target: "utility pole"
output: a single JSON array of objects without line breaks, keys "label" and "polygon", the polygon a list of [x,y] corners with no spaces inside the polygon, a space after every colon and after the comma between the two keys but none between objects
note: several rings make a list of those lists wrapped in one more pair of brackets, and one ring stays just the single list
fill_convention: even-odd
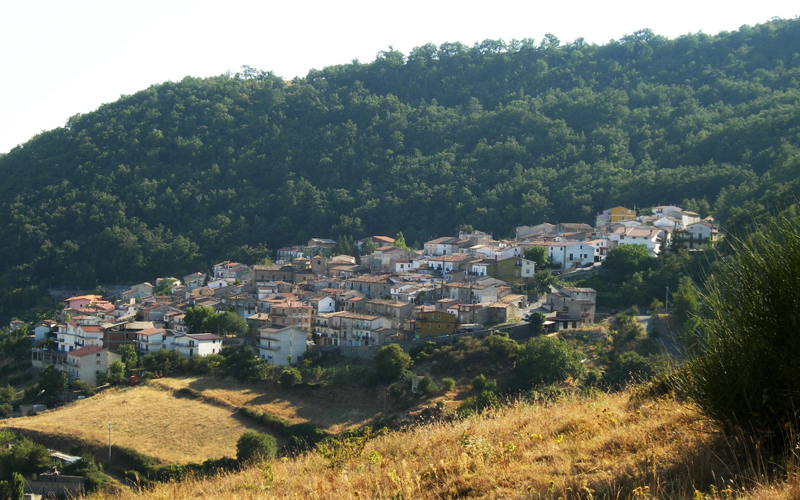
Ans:
[{"label": "utility pole", "polygon": [[113,426],[112,425],[110,421],[108,424],[108,460],[109,464],[111,460],[111,431]]}]

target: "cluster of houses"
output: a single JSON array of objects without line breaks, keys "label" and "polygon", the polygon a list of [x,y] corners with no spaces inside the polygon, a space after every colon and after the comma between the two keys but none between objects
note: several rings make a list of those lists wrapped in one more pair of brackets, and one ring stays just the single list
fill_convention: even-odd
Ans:
[{"label": "cluster of houses", "polygon": [[[120,345],[131,344],[143,355],[167,349],[189,356],[219,353],[223,345],[252,344],[259,358],[277,365],[293,364],[302,359],[313,346],[372,346],[419,338],[437,337],[471,329],[480,324],[502,324],[523,318],[529,308],[527,293],[519,293],[538,271],[534,262],[523,257],[529,246],[544,246],[552,266],[563,273],[574,273],[600,264],[611,249],[621,245],[644,245],[653,257],[674,240],[690,248],[701,248],[718,238],[714,223],[677,207],[656,207],[651,215],[638,217],[633,210],[617,206],[599,215],[596,228],[586,224],[546,224],[518,227],[514,240],[497,240],[479,230],[425,242],[422,251],[396,247],[392,238],[377,235],[357,242],[378,248],[360,258],[333,254],[334,240],[314,238],[306,245],[279,249],[275,265],[248,265],[228,261],[215,264],[209,274],[199,272],[178,278],[170,277],[135,285],[117,295],[113,302],[92,294],[67,298],[59,321],[43,322],[34,328],[37,340],[49,335],[56,338],[57,350],[33,349],[34,366],[53,364],[74,379],[94,381],[97,373],[106,373]],[[546,312],[550,329],[574,328],[594,322],[596,293],[593,289],[553,286],[536,304]],[[184,322],[187,307],[207,306],[218,312],[234,311],[248,322],[246,338],[226,338],[213,332],[189,332]],[[169,295],[154,295],[164,279],[171,283]]]}]

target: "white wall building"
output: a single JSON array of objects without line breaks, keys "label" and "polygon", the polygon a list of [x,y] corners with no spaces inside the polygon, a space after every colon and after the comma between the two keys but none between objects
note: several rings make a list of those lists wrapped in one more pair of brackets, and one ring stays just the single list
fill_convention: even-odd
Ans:
[{"label": "white wall building", "polygon": [[567,269],[573,267],[581,267],[595,262],[595,247],[586,242],[565,240],[561,241],[546,242],[546,246],[551,264],[556,265],[561,269]]},{"label": "white wall building", "polygon": [[143,354],[147,354],[152,352],[156,352],[162,349],[166,341],[167,331],[163,329],[150,328],[138,331],[134,343],[138,351]]},{"label": "white wall building", "polygon": [[291,358],[291,364],[296,364],[305,355],[307,347],[307,332],[295,326],[274,325],[266,326],[259,329],[259,357],[268,363],[283,366],[288,365]]},{"label": "white wall building", "polygon": [[116,360],[121,360],[121,356],[108,350],[100,346],[86,346],[68,353],[66,365],[57,365],[58,370],[67,373],[70,383],[76,380],[80,380],[95,384],[97,381],[97,375],[102,373],[107,375],[109,366]]},{"label": "white wall building", "polygon": [[172,338],[172,349],[178,351],[182,356],[190,357],[194,355],[205,356],[212,354],[219,354],[222,347],[222,337],[211,333],[203,333],[199,334],[174,335]]},{"label": "white wall building", "polygon": [[639,245],[644,245],[651,257],[656,257],[661,252],[662,246],[662,229],[651,227],[644,227],[632,228],[620,227],[609,235],[609,240],[615,243],[617,246],[634,244]]}]

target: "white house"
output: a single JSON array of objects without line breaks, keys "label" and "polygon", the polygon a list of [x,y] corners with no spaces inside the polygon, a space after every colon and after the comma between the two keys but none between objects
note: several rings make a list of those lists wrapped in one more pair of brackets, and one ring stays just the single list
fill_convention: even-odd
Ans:
[{"label": "white house", "polygon": [[315,298],[310,300],[309,302],[314,309],[314,314],[335,312],[336,306],[336,302],[334,298],[330,296],[324,296],[326,297]]},{"label": "white house", "polygon": [[196,289],[203,285],[205,281],[205,273],[197,272],[189,275],[183,276],[183,283],[191,289]]},{"label": "white house", "polygon": [[707,244],[716,242],[718,238],[718,228],[709,222],[702,221],[690,224],[686,227],[684,231],[677,232],[675,236],[681,246],[692,249],[697,248],[701,248]]},{"label": "white house", "polygon": [[226,278],[221,278],[217,279],[209,280],[206,286],[210,289],[214,289],[226,287],[234,283],[236,279]]},{"label": "white house", "polygon": [[590,246],[594,249],[594,262],[599,262],[604,261],[610,249],[609,240],[607,239],[601,238],[585,241],[584,243]]},{"label": "white house", "polygon": [[190,357],[194,355],[205,356],[212,354],[219,354],[222,347],[222,342],[223,338],[217,335],[209,333],[203,333],[199,334],[189,334],[181,335],[175,334],[172,340],[172,349],[178,351],[182,356]]},{"label": "white house", "polygon": [[36,324],[33,331],[34,335],[34,339],[37,341],[45,339],[48,334],[55,331],[58,325],[55,321],[49,320],[45,320]]},{"label": "white house", "polygon": [[658,219],[653,222],[653,226],[656,227],[668,230],[674,230],[679,229],[683,227],[683,223],[682,219],[670,216],[662,217]]},{"label": "white house", "polygon": [[259,328],[259,357],[268,363],[283,366],[288,365],[291,359],[291,364],[296,364],[305,355],[307,347],[307,332],[296,326],[286,326],[273,324]]},{"label": "white house", "polygon": [[664,206],[657,206],[652,208],[652,213],[657,216],[664,217],[670,216],[670,215],[675,213],[679,213],[683,211],[681,207],[669,205]]},{"label": "white house", "polygon": [[434,256],[451,255],[456,252],[459,246],[459,242],[458,238],[452,237],[442,237],[426,242],[424,245],[424,255],[429,256]]},{"label": "white house", "polygon": [[166,330],[153,328],[141,330],[136,333],[136,337],[134,344],[139,352],[144,354],[161,350],[166,339]]},{"label": "white house", "polygon": [[395,273],[404,273],[411,272],[415,269],[414,267],[414,262],[410,259],[398,259],[394,261],[394,268],[390,270]]},{"label": "white house", "polygon": [[444,255],[433,257],[429,259],[429,265],[432,269],[440,271],[444,274],[448,274],[454,271],[459,270],[460,266],[470,260],[474,259],[470,254],[449,254],[448,255]]},{"label": "white house", "polygon": [[69,352],[84,346],[103,346],[103,332],[100,324],[83,324],[76,321],[72,321],[65,324],[58,325],[57,340],[58,350],[65,352]]},{"label": "white house", "polygon": [[641,227],[633,228],[621,227],[616,229],[613,233],[609,235],[609,240],[613,242],[617,245],[626,245],[633,244],[645,246],[650,256],[655,257],[661,252],[662,244],[662,230],[654,227]]},{"label": "white house", "polygon": [[595,262],[595,247],[586,242],[567,240],[555,241],[545,243],[549,259],[552,265],[556,265],[561,269],[567,269],[573,267],[579,267],[590,264]]},{"label": "white house", "polygon": [[109,366],[116,360],[121,360],[121,356],[100,346],[86,346],[75,350],[67,354],[67,361],[66,365],[58,365],[57,369],[66,373],[70,381],[79,380],[85,381],[94,384],[96,383],[98,374],[108,374]]}]

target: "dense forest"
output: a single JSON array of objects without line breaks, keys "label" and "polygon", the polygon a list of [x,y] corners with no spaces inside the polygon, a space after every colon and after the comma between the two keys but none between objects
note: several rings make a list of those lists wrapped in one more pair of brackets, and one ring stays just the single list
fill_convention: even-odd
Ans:
[{"label": "dense forest", "polygon": [[463,224],[507,238],[518,225],[544,222],[592,222],[597,211],[619,204],[639,208],[672,202],[717,217],[729,233],[762,213],[792,204],[800,189],[800,20],[779,20],[718,35],[690,34],[671,40],[645,29],[602,46],[578,40],[565,44],[549,34],[541,42],[488,40],[470,47],[459,43],[421,46],[406,54],[388,49],[372,61],[325,68],[288,82],[270,73],[246,67],[239,73],[159,84],[88,113],[71,117],[63,128],[42,133],[0,158],[0,291],[0,314],[35,300],[48,283],[88,286],[98,283],[123,283],[206,268],[212,261],[228,258],[253,262],[277,247],[304,242],[309,238],[403,233],[409,244],[452,233]]}]

